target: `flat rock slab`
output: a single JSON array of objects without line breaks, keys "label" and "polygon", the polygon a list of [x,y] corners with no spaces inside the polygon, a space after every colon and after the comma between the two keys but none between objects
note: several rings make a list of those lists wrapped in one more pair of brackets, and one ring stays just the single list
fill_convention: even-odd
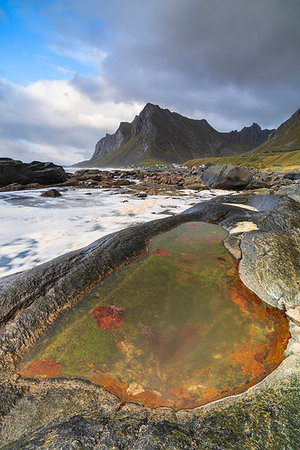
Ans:
[{"label": "flat rock slab", "polygon": [[300,260],[299,256],[300,240],[300,232],[288,235],[283,232],[250,232],[245,235],[241,242],[242,260],[239,266],[240,275],[245,285],[258,295],[265,302],[280,309],[285,309],[292,308],[300,304],[300,294],[298,284],[300,281]]}]

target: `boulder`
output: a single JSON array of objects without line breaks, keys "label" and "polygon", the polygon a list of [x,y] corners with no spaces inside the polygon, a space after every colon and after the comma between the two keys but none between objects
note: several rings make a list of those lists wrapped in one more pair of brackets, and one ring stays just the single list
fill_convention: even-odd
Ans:
[{"label": "boulder", "polygon": [[298,171],[294,172],[288,172],[283,175],[283,178],[295,181],[296,180],[300,180],[300,172]]},{"label": "boulder", "polygon": [[46,191],[41,194],[41,197],[47,197],[51,198],[60,197],[63,195],[56,189],[51,189]]},{"label": "boulder", "polygon": [[278,191],[276,193],[280,195],[286,195],[296,201],[300,203],[300,184],[295,184],[295,185],[280,187]]},{"label": "boulder", "polygon": [[252,173],[248,169],[241,167],[230,165],[218,165],[209,167],[203,171],[202,176],[202,180],[205,185],[210,188],[223,189],[232,189],[245,188],[249,184],[252,179]]},{"label": "boulder", "polygon": [[27,185],[33,183],[38,183],[42,185],[51,185],[65,182],[67,180],[67,176],[63,168],[50,162],[44,162],[34,161],[30,163],[24,163],[20,161],[9,158],[0,158],[0,187],[2,187],[15,183],[23,185]]}]

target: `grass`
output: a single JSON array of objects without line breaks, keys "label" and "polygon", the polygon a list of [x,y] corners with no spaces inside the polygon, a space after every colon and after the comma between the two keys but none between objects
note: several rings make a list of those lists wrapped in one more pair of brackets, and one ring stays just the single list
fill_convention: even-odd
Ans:
[{"label": "grass", "polygon": [[214,165],[219,164],[238,164],[244,167],[251,167],[262,170],[270,169],[281,170],[287,170],[300,169],[300,150],[293,150],[289,151],[283,151],[261,154],[245,156],[219,157],[200,158],[187,161],[185,165],[189,167],[198,166],[209,163]]}]

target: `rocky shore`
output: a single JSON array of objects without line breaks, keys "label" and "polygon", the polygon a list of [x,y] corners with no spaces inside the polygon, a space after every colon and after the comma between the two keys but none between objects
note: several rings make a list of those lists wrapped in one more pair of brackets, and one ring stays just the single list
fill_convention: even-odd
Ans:
[{"label": "rocky shore", "polygon": [[[181,214],[139,225],[107,236],[82,249],[69,253],[28,271],[3,278],[0,285],[1,325],[0,345],[1,383],[0,390],[1,444],[11,448],[118,448],[122,449],[169,448],[179,449],[202,448],[297,448],[300,441],[299,429],[300,333],[299,311],[300,307],[299,289],[300,269],[299,257],[300,243],[300,212],[299,203],[285,195],[259,195],[247,193],[240,195],[218,197],[208,202],[195,205]],[[245,285],[260,296],[264,302],[285,310],[290,322],[291,337],[286,352],[286,358],[273,373],[248,391],[192,410],[175,412],[167,408],[149,409],[138,403],[122,404],[117,398],[100,387],[79,379],[25,380],[17,376],[18,362],[48,326],[67,308],[71,306],[103,279],[145,252],[149,238],[188,221],[202,221],[219,224],[229,233],[223,244],[239,262],[240,276]],[[177,185],[174,180],[184,179],[184,186],[188,178],[179,169],[177,173],[159,169],[155,171],[136,171],[136,176],[129,172],[113,174],[112,180],[130,181],[135,177],[143,183],[145,178],[150,178],[154,185],[162,176],[166,186]],[[256,178],[253,174],[247,188],[275,190],[289,188],[298,182],[277,174],[268,174],[268,186],[253,187]],[[88,179],[77,179],[79,185],[91,181],[92,172],[81,172],[80,178],[89,175]],[[192,176],[199,180],[199,171]]]},{"label": "rocky shore", "polygon": [[282,195],[287,195],[299,202],[300,196],[300,172],[289,172],[261,171],[234,166],[214,166],[206,168],[192,169],[184,167],[174,167],[168,168],[160,167],[138,168],[130,170],[124,170],[80,169],[74,173],[66,173],[62,167],[49,163],[34,162],[26,164],[3,157],[0,161],[0,192],[34,189],[39,189],[47,187],[74,188],[118,189],[120,193],[136,195],[140,198],[144,198],[148,195],[184,195],[183,189],[188,189],[196,192],[208,189],[241,190],[263,194],[278,193]]}]

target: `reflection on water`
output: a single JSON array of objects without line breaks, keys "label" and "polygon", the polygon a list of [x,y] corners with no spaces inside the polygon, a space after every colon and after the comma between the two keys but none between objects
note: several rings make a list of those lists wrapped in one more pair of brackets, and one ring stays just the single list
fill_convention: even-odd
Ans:
[{"label": "reflection on water", "polygon": [[272,308],[265,308],[258,299],[239,281],[236,265],[221,243],[226,233],[218,226],[192,222],[178,227],[153,239],[149,246],[149,253],[109,278],[87,295],[55,324],[22,364],[20,374],[24,377],[46,378],[59,376],[82,377],[101,385],[124,401],[133,400],[142,402],[148,407],[167,406],[175,409],[190,408],[242,391],[261,380],[281,362],[289,335],[287,322],[282,313]]}]

